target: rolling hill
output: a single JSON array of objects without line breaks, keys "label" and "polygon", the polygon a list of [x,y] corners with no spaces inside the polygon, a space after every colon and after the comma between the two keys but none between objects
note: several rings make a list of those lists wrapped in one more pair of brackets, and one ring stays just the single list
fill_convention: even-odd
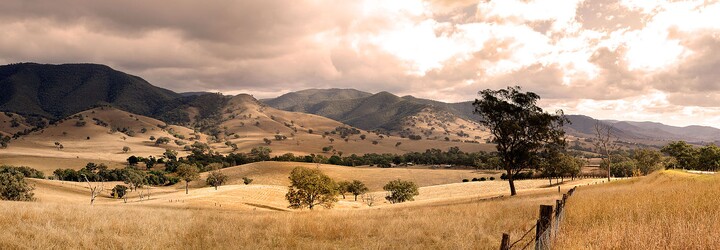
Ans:
[{"label": "rolling hill", "polygon": [[476,141],[488,139],[488,135],[473,119],[473,108],[470,102],[456,103],[446,103],[409,96],[400,97],[385,91],[374,94],[370,94],[356,90],[338,89],[332,89],[320,90],[315,89],[306,91],[292,92],[273,99],[262,100],[264,103],[275,108],[286,110],[299,110],[333,119],[366,130],[378,130],[404,137],[416,136],[432,139],[464,141]]}]

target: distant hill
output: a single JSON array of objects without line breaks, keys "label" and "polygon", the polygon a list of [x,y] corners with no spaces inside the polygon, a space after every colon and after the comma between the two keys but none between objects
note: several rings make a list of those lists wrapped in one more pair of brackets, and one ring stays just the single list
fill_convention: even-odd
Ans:
[{"label": "distant hill", "polygon": [[[720,129],[704,126],[694,126],[680,127],[667,125],[655,122],[638,122],[628,121],[602,120],[599,122],[613,127],[613,134],[624,141],[637,142],[648,144],[664,144],[670,141],[682,140],[697,144],[711,143],[720,141]],[[595,132],[594,127],[597,121],[595,118],[582,115],[566,115],[571,122],[566,128],[567,133],[578,137],[595,138]]]},{"label": "distant hill", "polygon": [[408,96],[400,97],[385,91],[373,94],[355,90],[341,89],[329,89],[321,90],[313,89],[284,94],[278,98],[262,100],[266,104],[275,108],[291,111],[305,112],[322,116],[339,121],[364,130],[381,130],[404,136],[421,136],[425,138],[456,140],[482,140],[487,139],[487,134],[474,120],[478,118],[473,114],[472,102],[448,103]]},{"label": "distant hill", "polygon": [[353,89],[340,89],[334,88],[332,89],[310,89],[294,92],[287,93],[276,98],[261,100],[261,101],[270,106],[276,108],[289,111],[302,112],[307,112],[308,107],[312,106],[325,101],[345,100],[368,97],[373,94]]},{"label": "distant hill", "polygon": [[34,115],[54,119],[60,119],[97,105],[110,105],[133,113],[145,115],[153,115],[157,109],[167,104],[180,95],[168,90],[153,86],[141,78],[118,71],[104,65],[90,64],[69,64],[55,65],[28,63],[6,65],[0,67],[0,111],[7,111],[27,115]]}]

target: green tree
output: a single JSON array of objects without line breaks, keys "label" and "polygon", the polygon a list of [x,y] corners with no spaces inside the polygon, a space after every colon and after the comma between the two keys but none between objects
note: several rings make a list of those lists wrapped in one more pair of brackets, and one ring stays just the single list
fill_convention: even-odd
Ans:
[{"label": "green tree", "polygon": [[126,146],[125,145],[122,149],[123,152],[126,153],[130,151],[131,150],[130,147]]},{"label": "green tree", "polygon": [[356,202],[358,196],[364,194],[369,190],[366,186],[365,184],[358,180],[353,180],[351,184],[348,186],[347,191],[353,194]]},{"label": "green tree", "polygon": [[128,187],[123,185],[116,185],[111,191],[111,196],[115,198],[116,199],[120,199],[124,197],[125,197]]},{"label": "green tree", "polygon": [[384,190],[390,192],[385,198],[392,203],[401,203],[406,201],[410,201],[414,200],[414,196],[419,195],[418,186],[414,182],[408,181],[403,181],[399,179],[388,182],[383,188]]},{"label": "green tree", "polygon": [[327,208],[331,208],[337,200],[337,185],[333,180],[318,169],[312,169],[301,167],[296,167],[291,172],[289,178],[291,182],[286,198],[290,204],[290,208],[301,209],[307,207],[312,210],[315,206],[319,205]]},{"label": "green tree", "polygon": [[0,173],[0,199],[4,200],[19,201],[30,201],[34,200],[33,195],[35,194],[31,191],[35,188],[26,183],[25,176],[20,171],[11,170],[4,172]]},{"label": "green tree", "polygon": [[697,150],[693,146],[688,144],[684,141],[676,141],[670,143],[662,148],[661,152],[672,157],[676,160],[676,164],[669,166],[675,168],[695,168],[697,165]]},{"label": "green tree", "polygon": [[657,170],[661,168],[663,157],[661,153],[655,150],[645,149],[639,149],[634,152],[633,158],[636,162],[637,167],[640,172],[644,175],[646,175]]},{"label": "green tree", "polygon": [[189,182],[196,180],[199,176],[199,170],[196,166],[182,163],[177,168],[176,174],[177,172],[178,177],[185,181],[185,186],[186,194],[190,193],[189,192]]},{"label": "green tree", "polygon": [[264,147],[260,146],[262,147],[258,147],[251,149],[251,150],[250,154],[253,155],[258,158],[258,160],[262,161],[266,161],[270,160],[270,153],[273,151],[268,147]]},{"label": "green tree", "polygon": [[720,168],[720,148],[714,144],[709,144],[699,149],[697,153],[697,157],[696,164],[695,168],[699,170],[710,171],[714,171]]},{"label": "green tree", "polygon": [[548,114],[535,104],[540,98],[537,94],[530,92],[522,93],[520,87],[507,87],[506,89],[494,90],[487,89],[479,92],[481,99],[476,99],[472,106],[476,107],[474,112],[480,116],[479,123],[489,129],[492,135],[492,141],[496,146],[502,165],[508,177],[511,195],[517,195],[514,183],[514,175],[525,169],[530,168],[532,159],[537,152],[545,148],[547,144],[565,145],[563,125],[568,121],[564,116],[561,110],[556,111],[556,114]]},{"label": "green tree", "polygon": [[144,172],[136,169],[132,167],[128,167],[124,169],[123,170],[122,178],[124,183],[129,185],[130,189],[133,191],[137,190],[137,188],[141,187],[145,184],[146,180]]},{"label": "green tree", "polygon": [[228,180],[228,176],[223,173],[219,171],[212,171],[208,176],[206,180],[207,184],[212,186],[217,190],[219,186],[224,184]]},{"label": "green tree", "polygon": [[346,181],[339,181],[341,182],[337,182],[337,190],[339,194],[341,194],[343,199],[346,199],[345,194],[349,192],[349,187],[351,184],[350,182]]}]

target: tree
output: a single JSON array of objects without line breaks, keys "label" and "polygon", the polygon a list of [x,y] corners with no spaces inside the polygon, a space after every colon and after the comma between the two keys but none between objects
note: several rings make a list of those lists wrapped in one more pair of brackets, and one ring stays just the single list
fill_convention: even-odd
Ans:
[{"label": "tree", "polygon": [[146,182],[145,173],[132,167],[128,167],[124,169],[123,170],[122,179],[124,183],[129,185],[129,186],[132,191],[136,191],[137,189],[138,188],[143,186]]},{"label": "tree", "polygon": [[367,135],[364,134],[360,135],[360,139],[363,140],[367,139],[366,138],[366,136]]},{"label": "tree", "polygon": [[116,185],[111,191],[111,196],[115,198],[116,199],[120,199],[125,197],[128,187],[123,185]]},{"label": "tree", "polygon": [[253,179],[246,177],[241,178],[243,179],[243,183],[246,185],[248,185],[252,183]]},{"label": "tree", "polygon": [[130,147],[126,146],[125,145],[122,149],[124,153],[126,153],[130,151],[131,150]]},{"label": "tree", "polygon": [[172,140],[168,137],[159,137],[161,138],[157,138],[157,140],[155,142],[156,145],[165,144],[167,144]]},{"label": "tree", "polygon": [[596,137],[593,143],[597,151],[605,157],[601,158],[606,167],[607,165],[607,178],[609,182],[611,179],[611,170],[612,166],[611,157],[612,152],[619,149],[619,145],[615,143],[616,139],[614,136],[614,126],[602,123],[598,120],[594,126]]},{"label": "tree", "polygon": [[190,193],[189,192],[188,190],[189,188],[189,182],[196,180],[199,176],[199,170],[196,166],[188,164],[183,163],[178,166],[177,169],[176,174],[177,172],[178,177],[185,181],[185,186],[186,194]]},{"label": "tree", "polygon": [[333,180],[318,169],[311,169],[303,167],[296,167],[291,172],[289,178],[291,182],[286,198],[290,204],[290,208],[301,209],[307,207],[312,210],[315,206],[319,205],[330,209],[336,201],[337,203],[337,185]]},{"label": "tree", "polygon": [[0,173],[0,200],[23,201],[30,201],[34,200],[33,195],[35,194],[31,191],[35,188],[26,183],[24,174],[19,171],[15,170],[8,170]]},{"label": "tree", "polygon": [[347,188],[347,191],[353,194],[356,202],[357,200],[358,195],[361,195],[365,193],[369,190],[365,185],[365,184],[358,180],[353,180]]},{"label": "tree", "polygon": [[212,186],[217,190],[219,186],[224,184],[228,180],[228,176],[223,173],[219,171],[212,171],[208,176],[206,180],[207,184]]},{"label": "tree", "polygon": [[166,150],[163,154],[164,157],[171,161],[176,161],[177,159],[178,152],[173,150],[167,149]]},{"label": "tree", "polygon": [[564,116],[561,110],[556,111],[556,114],[548,114],[535,104],[540,98],[537,94],[530,92],[522,93],[520,87],[507,87],[506,89],[494,90],[487,89],[479,92],[481,99],[476,99],[473,105],[475,109],[474,113],[480,116],[479,123],[489,129],[492,135],[492,142],[496,144],[496,148],[502,165],[505,170],[510,187],[511,195],[517,195],[514,183],[514,175],[525,169],[529,168],[532,158],[549,144],[564,145],[564,131],[561,127],[568,121]]},{"label": "tree", "polygon": [[410,201],[414,200],[414,196],[419,195],[418,186],[414,182],[408,181],[403,181],[399,179],[388,182],[383,188],[384,190],[389,192],[388,196],[384,198],[392,203],[401,203],[406,201]]},{"label": "tree", "polygon": [[694,168],[697,164],[696,165],[697,158],[696,156],[698,152],[693,146],[688,144],[684,141],[675,141],[677,142],[672,142],[662,148],[661,152],[672,157],[676,160],[676,164],[669,165],[674,168],[676,167],[685,168]]},{"label": "tree", "polygon": [[395,147],[399,147],[402,143],[403,142],[397,142],[395,145]]},{"label": "tree", "polygon": [[99,185],[98,184],[94,184],[89,181],[86,175],[83,175],[83,176],[85,180],[88,185],[90,192],[90,206],[94,205],[94,201],[98,195],[104,191],[104,182],[101,181]]},{"label": "tree", "polygon": [[258,158],[258,160],[263,161],[271,160],[270,159],[270,154],[272,151],[270,148],[261,146],[261,147],[252,148],[250,153]]},{"label": "tree", "polygon": [[634,152],[633,158],[635,159],[638,170],[644,175],[646,175],[657,170],[661,168],[662,159],[663,157],[661,153],[655,150],[645,149],[639,149]]},{"label": "tree", "polygon": [[263,138],[264,143],[268,145],[269,145],[273,142],[271,140],[267,138]]},{"label": "tree", "polygon": [[337,183],[337,190],[339,194],[341,194],[343,199],[345,199],[345,193],[348,193],[349,191],[349,187],[351,184],[350,182],[346,181],[341,181]]},{"label": "tree", "polygon": [[133,166],[138,165],[136,164],[140,162],[140,159],[137,157],[133,155],[131,156],[127,159],[127,161],[130,166]]}]

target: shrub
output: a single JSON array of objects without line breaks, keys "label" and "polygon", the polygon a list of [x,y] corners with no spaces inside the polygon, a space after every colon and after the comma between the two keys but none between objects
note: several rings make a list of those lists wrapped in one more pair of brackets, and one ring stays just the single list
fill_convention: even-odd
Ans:
[{"label": "shrub", "polygon": [[472,178],[472,181],[475,182],[475,181],[479,181],[479,179],[477,178]]},{"label": "shrub", "polygon": [[490,177],[489,180],[494,181],[495,179],[495,177]]},{"label": "shrub", "polygon": [[23,201],[30,201],[34,200],[34,194],[32,191],[34,188],[28,185],[25,180],[23,173],[13,169],[11,169],[6,172],[0,173],[0,200]]},{"label": "shrub", "polygon": [[469,180],[467,179],[463,179],[462,182],[469,182]]},{"label": "shrub", "polygon": [[118,199],[122,198],[126,195],[128,187],[124,185],[117,185],[112,189],[111,194],[111,196],[116,199]]},{"label": "shrub", "polygon": [[45,177],[44,173],[35,169],[29,167],[23,166],[19,166],[19,167],[7,165],[3,165],[1,166],[0,167],[0,173],[16,172],[20,172],[23,176],[27,178],[31,178],[44,179]]},{"label": "shrub", "polygon": [[253,179],[246,177],[241,178],[243,179],[243,183],[246,185],[248,185],[252,183],[253,181]]},{"label": "shrub", "polygon": [[478,180],[481,181],[485,181],[488,180],[484,177],[482,177]]}]

